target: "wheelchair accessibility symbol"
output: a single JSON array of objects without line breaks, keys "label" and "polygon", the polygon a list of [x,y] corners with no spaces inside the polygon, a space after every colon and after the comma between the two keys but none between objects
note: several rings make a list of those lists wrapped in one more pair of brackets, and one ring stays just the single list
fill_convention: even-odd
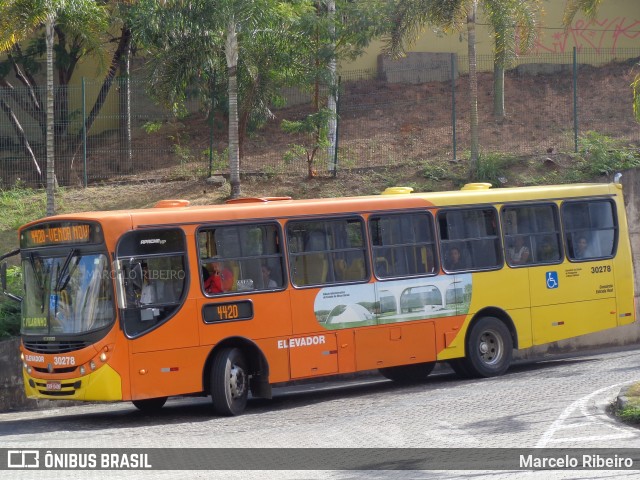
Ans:
[{"label": "wheelchair accessibility symbol", "polygon": [[554,289],[558,288],[558,276],[557,272],[553,271],[551,272],[546,272],[546,284],[548,289]]}]

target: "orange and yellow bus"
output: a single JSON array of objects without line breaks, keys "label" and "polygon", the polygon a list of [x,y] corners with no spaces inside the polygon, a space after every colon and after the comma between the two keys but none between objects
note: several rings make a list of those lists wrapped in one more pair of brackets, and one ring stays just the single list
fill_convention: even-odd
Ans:
[{"label": "orange and yellow bus", "polygon": [[611,183],[491,189],[489,184],[469,184],[459,191],[413,194],[409,188],[393,188],[377,196],[306,200],[283,198],[243,198],[212,206],[189,206],[185,200],[165,200],[148,209],[79,213],[46,218],[23,226],[18,232],[25,291],[22,300],[21,348],[26,396],[36,398],[99,401],[131,401],[140,409],[159,409],[169,396],[210,395],[217,413],[231,416],[243,412],[249,396],[270,398],[273,384],[376,369],[393,381],[423,380],[438,362],[448,361],[459,375],[487,377],[501,375],[509,368],[513,351],[628,324],[635,320],[632,260],[621,184]]}]

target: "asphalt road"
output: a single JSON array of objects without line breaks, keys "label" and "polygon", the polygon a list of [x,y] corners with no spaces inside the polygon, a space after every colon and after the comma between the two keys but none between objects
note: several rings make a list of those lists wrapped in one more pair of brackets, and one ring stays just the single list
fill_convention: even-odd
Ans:
[{"label": "asphalt road", "polygon": [[[426,382],[409,386],[399,385],[375,376],[275,389],[273,400],[250,400],[245,415],[229,418],[214,417],[207,398],[174,398],[157,414],[141,413],[130,404],[91,404],[37,411],[0,414],[0,447],[14,449],[37,448],[51,449],[62,448],[235,448],[364,448],[640,448],[640,430],[619,423],[608,414],[608,407],[624,386],[640,380],[640,351],[635,349],[568,356],[516,364],[502,378],[462,380],[445,368],[437,370]],[[199,471],[93,472],[64,471],[55,478],[138,478],[143,472],[146,478],[281,478],[608,478],[638,478],[640,471],[613,471],[557,470],[541,472],[415,471],[242,471],[242,464],[237,471]],[[33,478],[33,472],[12,472],[11,478]]]}]

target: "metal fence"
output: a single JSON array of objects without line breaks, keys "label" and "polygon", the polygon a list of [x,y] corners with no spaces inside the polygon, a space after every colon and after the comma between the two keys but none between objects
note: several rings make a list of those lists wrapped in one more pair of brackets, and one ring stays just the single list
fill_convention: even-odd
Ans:
[{"label": "metal fence", "polygon": [[[187,115],[177,119],[151,101],[144,82],[131,80],[128,90],[123,83],[115,85],[87,135],[81,128],[97,97],[101,82],[87,79],[80,85],[56,90],[57,116],[55,134],[58,183],[76,185],[117,180],[203,178],[212,173],[228,173],[226,125],[222,111],[209,118],[194,97],[186,98]],[[493,56],[478,57],[478,92],[480,153],[500,153],[524,156],[545,155],[548,151],[574,152],[578,136],[590,130],[630,143],[639,141],[640,131],[633,118],[631,88],[639,51],[600,52],[583,50],[579,52],[521,57],[517,66],[505,72],[505,118],[497,119],[493,113]],[[469,98],[467,57],[446,54],[447,62],[409,65],[405,67],[341,73],[339,104],[337,172],[356,168],[395,166],[438,159],[465,159],[469,148]],[[26,108],[30,92],[25,89],[0,90],[0,187],[7,188],[20,182],[35,186],[44,184],[46,161],[42,112]],[[242,146],[241,173],[307,175],[305,148],[310,140],[302,135],[285,134],[281,127],[282,119],[300,119],[312,112],[312,94],[296,89],[286,92],[287,106],[273,110],[274,118],[261,128],[249,131]],[[334,161],[325,149],[320,150],[313,165],[318,175],[328,174]],[[43,89],[35,93],[44,100]]]}]

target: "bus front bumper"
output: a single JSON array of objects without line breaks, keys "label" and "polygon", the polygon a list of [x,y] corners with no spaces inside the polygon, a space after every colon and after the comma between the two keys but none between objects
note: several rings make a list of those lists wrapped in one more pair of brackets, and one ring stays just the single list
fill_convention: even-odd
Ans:
[{"label": "bus front bumper", "polygon": [[100,401],[117,401],[122,400],[121,376],[107,364],[102,366],[97,370],[81,377],[60,380],[33,378],[23,367],[23,375],[26,397],[31,398],[39,398],[55,400]]}]

